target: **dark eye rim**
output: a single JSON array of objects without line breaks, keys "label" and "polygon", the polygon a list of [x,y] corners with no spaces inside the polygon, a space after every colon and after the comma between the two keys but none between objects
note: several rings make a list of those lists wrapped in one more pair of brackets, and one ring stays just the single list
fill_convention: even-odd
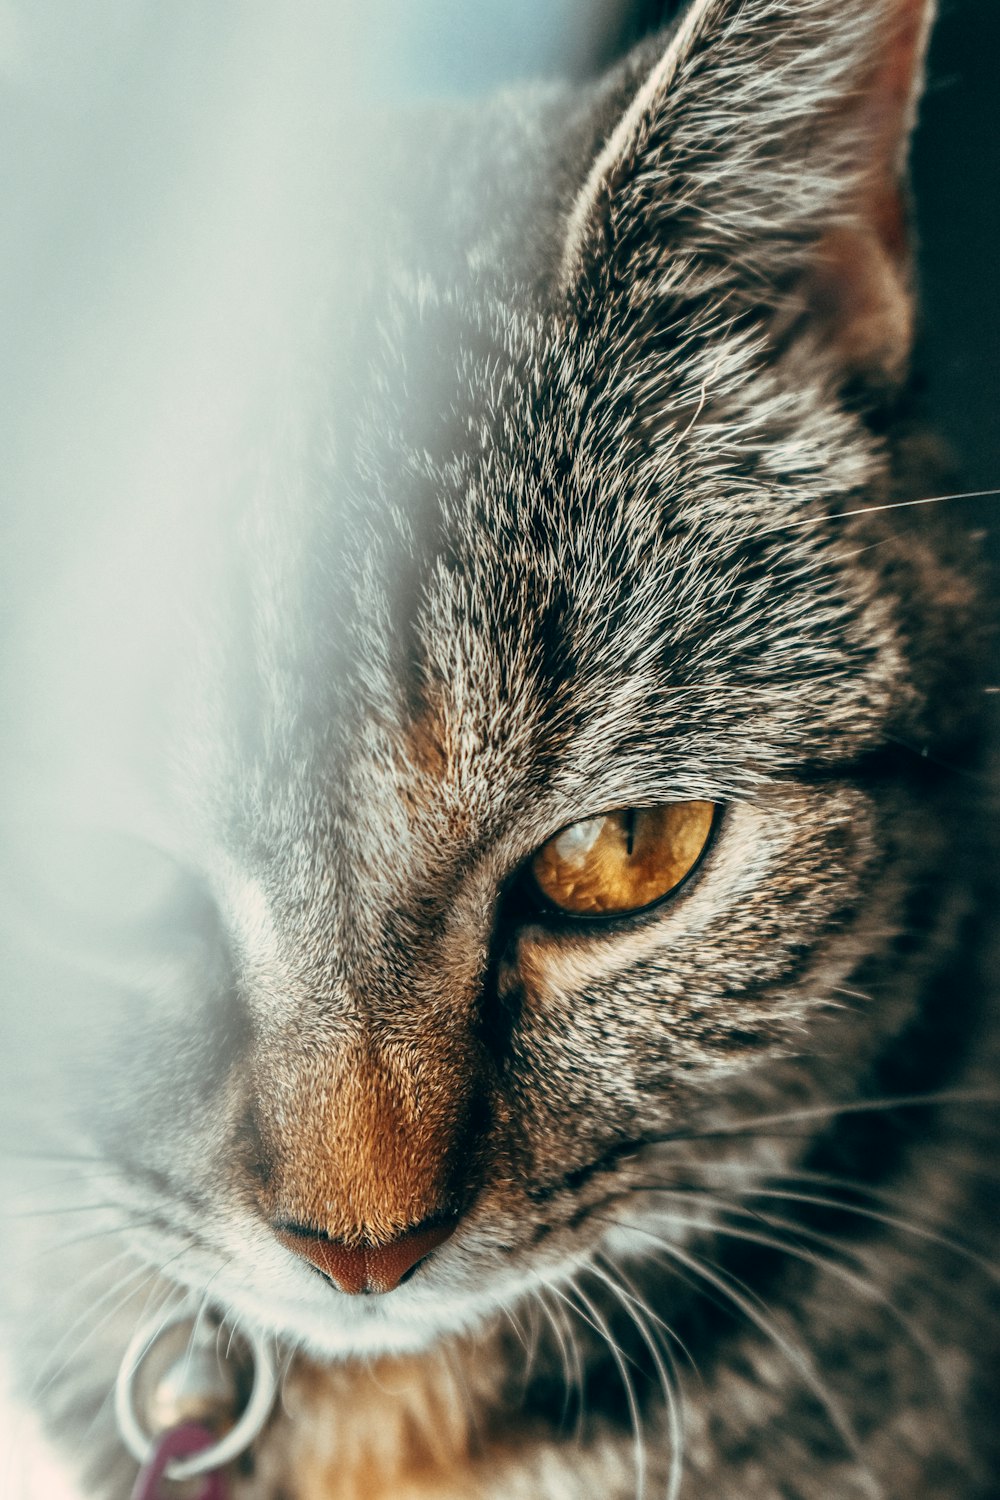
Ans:
[{"label": "dark eye rim", "polygon": [[[538,850],[533,851],[522,868],[517,885],[522,920],[535,920],[550,926],[605,928],[617,923],[631,923],[634,919],[642,917],[675,900],[701,871],[707,857],[717,841],[726,811],[726,804],[714,802],[712,817],[704,843],[696,859],[681,880],[660,896],[642,906],[614,912],[594,913],[574,913],[560,907],[543,892],[532,871],[532,863]],[[589,816],[598,817],[631,810],[617,807]],[[635,804],[635,810],[663,804]],[[549,837],[557,837],[564,829],[559,829]],[[574,823],[567,823],[564,828],[572,827]]]}]

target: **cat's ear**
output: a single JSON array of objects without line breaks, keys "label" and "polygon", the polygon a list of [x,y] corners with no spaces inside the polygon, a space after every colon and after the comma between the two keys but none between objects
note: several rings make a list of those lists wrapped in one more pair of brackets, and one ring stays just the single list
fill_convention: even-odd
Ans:
[{"label": "cat's ear", "polygon": [[570,214],[562,262],[565,290],[588,298],[633,292],[649,307],[649,289],[694,286],[723,293],[734,308],[751,296],[757,308],[772,306],[776,325],[800,315],[819,329],[846,376],[895,377],[904,369],[911,341],[912,312],[905,168],[934,0],[694,0],[605,141]]}]

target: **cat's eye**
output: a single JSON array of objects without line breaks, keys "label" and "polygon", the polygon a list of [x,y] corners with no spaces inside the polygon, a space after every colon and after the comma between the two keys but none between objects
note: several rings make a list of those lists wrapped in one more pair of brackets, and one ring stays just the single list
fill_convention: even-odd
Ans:
[{"label": "cat's eye", "polygon": [[556,908],[566,913],[587,918],[632,913],[658,902],[679,887],[696,866],[708,843],[716,813],[716,804],[706,801],[679,801],[651,807],[619,810],[568,826],[548,840],[534,855],[529,868],[540,893]]}]

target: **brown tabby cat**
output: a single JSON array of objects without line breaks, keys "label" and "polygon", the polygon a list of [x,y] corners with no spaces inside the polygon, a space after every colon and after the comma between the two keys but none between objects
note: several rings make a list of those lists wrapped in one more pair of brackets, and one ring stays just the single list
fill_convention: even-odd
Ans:
[{"label": "brown tabby cat", "polygon": [[20,1220],[13,1337],[25,1385],[79,1468],[81,1494],[124,1500],[135,1472],[110,1414],[115,1375],[135,1326],[192,1290],[230,1324],[273,1334],[283,1366],[282,1400],[228,1480],[236,1500],[654,1500],[983,1500],[997,1492],[990,1364],[997,1343],[989,1202],[997,1022],[983,1001],[979,781],[970,773],[977,635],[961,546],[931,524],[937,487],[908,394],[913,318],[905,165],[930,17],[928,0],[698,0],[588,95],[546,89],[408,126],[386,147],[385,191],[364,205],[368,234],[331,251],[353,290],[321,323],[287,423],[241,496],[218,562],[227,584],[181,637],[164,733],[175,868],[148,929],[109,937],[118,968],[98,986],[66,972],[80,1021],[47,1123],[86,1183],[82,1221]]}]

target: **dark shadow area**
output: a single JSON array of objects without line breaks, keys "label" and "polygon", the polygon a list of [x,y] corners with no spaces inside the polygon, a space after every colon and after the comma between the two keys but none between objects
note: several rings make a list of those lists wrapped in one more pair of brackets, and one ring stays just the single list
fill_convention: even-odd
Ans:
[{"label": "dark shadow area", "polygon": [[[997,129],[997,61],[1000,56],[1000,9],[993,0],[951,0],[942,10],[932,44],[929,84],[915,145],[914,175],[920,236],[925,328],[925,369],[931,408],[942,432],[955,449],[963,481],[970,489],[1000,487],[1000,422],[997,367],[1000,350],[1000,296],[996,280],[1000,219],[1000,136]],[[1000,532],[996,524],[998,497],[970,503],[970,512],[989,527],[993,558],[1000,556]]]}]

